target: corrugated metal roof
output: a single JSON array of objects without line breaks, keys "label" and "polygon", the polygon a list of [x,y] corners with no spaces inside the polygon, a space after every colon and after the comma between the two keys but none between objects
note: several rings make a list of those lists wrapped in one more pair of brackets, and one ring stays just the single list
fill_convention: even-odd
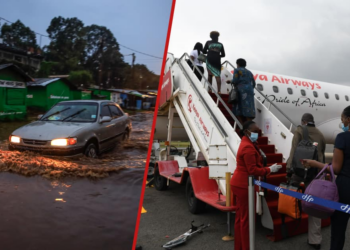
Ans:
[{"label": "corrugated metal roof", "polygon": [[35,78],[37,79],[33,79],[36,81],[26,84],[29,86],[42,86],[44,87],[51,83],[56,81],[61,79],[59,78]]},{"label": "corrugated metal roof", "polygon": [[4,64],[0,65],[0,70],[8,67],[12,65],[13,64]]},{"label": "corrugated metal roof", "polygon": [[49,84],[56,81],[61,80],[65,83],[69,85],[71,88],[76,89],[78,88],[67,79],[65,78],[37,78],[33,80],[35,81],[27,83],[27,86],[33,87],[38,86],[45,87]]},{"label": "corrugated metal roof", "polygon": [[3,69],[11,67],[9,68],[11,68],[21,75],[25,78],[25,81],[30,82],[34,81],[35,80],[28,75],[21,69],[17,66],[13,64],[3,64],[1,65],[0,66],[0,70]]}]

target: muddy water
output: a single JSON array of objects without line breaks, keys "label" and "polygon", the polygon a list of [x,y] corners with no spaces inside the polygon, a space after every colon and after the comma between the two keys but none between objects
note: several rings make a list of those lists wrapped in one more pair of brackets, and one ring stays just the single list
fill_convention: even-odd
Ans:
[{"label": "muddy water", "polygon": [[0,235],[1,249],[106,249],[131,249],[137,214],[152,121],[154,113],[139,113],[132,116],[133,131],[129,141],[120,144],[112,151],[105,153],[98,159],[90,159],[83,157],[69,160],[61,158],[50,158],[28,153],[22,153],[3,151],[6,147],[6,140],[13,129],[22,125],[18,123],[0,123],[0,136],[2,151],[0,149],[0,160],[3,164],[0,174]]}]

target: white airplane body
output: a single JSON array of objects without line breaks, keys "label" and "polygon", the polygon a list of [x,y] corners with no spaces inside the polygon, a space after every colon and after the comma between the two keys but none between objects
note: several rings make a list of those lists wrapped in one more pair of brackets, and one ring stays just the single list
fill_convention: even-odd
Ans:
[{"label": "white airplane body", "polygon": [[[301,125],[301,118],[304,113],[311,113],[314,117],[316,126],[323,134],[326,140],[327,144],[333,144],[338,133],[342,132],[340,119],[343,109],[350,105],[350,87],[348,86],[288,76],[272,73],[268,73],[254,70],[250,70],[253,74],[257,85],[256,87],[266,96],[296,125]],[[232,76],[233,68],[224,64],[221,70],[221,93],[228,94],[232,87],[231,84],[227,84],[225,80],[231,80]],[[274,115],[288,128],[292,125],[285,116],[271,106]],[[168,59],[165,68],[165,72],[170,69],[172,63],[175,59],[174,54],[168,53]],[[263,98],[256,89],[254,95],[268,106],[268,102]],[[205,63],[203,64],[204,70],[204,77],[208,76]],[[217,89],[215,78],[213,78],[213,86],[216,91]],[[175,134],[183,134],[175,132]],[[178,139],[182,139],[180,135]],[[202,78],[202,83],[205,81]],[[162,119],[160,116],[158,119]]]},{"label": "white airplane body", "polygon": [[[301,118],[304,113],[311,113],[314,117],[316,126],[323,134],[328,144],[333,144],[337,134],[341,132],[341,122],[340,117],[343,109],[350,105],[350,87],[343,85],[329,83],[293,77],[286,76],[278,74],[262,72],[261,71],[251,70],[254,76],[258,89],[276,105],[294,124],[301,125]],[[233,78],[228,74],[228,68],[223,68],[221,76],[222,80],[221,93],[228,93],[232,86],[225,81]],[[273,114],[280,119],[289,128],[290,122],[278,111]],[[263,102],[268,105],[268,102],[255,90],[256,97]],[[232,69],[230,73],[232,74]]]}]

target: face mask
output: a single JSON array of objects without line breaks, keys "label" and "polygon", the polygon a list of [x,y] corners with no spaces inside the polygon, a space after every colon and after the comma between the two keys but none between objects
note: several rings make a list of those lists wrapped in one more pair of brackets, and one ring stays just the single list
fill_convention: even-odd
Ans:
[{"label": "face mask", "polygon": [[349,125],[345,127],[343,122],[341,125],[342,126],[342,130],[345,132],[349,130]]},{"label": "face mask", "polygon": [[250,136],[251,137],[249,137],[252,142],[256,142],[258,138],[258,133],[254,133],[252,131]]}]

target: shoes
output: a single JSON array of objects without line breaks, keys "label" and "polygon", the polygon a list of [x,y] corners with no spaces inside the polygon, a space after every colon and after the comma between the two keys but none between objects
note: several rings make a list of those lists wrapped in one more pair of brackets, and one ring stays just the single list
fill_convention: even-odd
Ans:
[{"label": "shoes", "polygon": [[313,244],[309,243],[308,239],[307,241],[308,245],[314,248],[315,249],[321,249],[321,244]]}]

